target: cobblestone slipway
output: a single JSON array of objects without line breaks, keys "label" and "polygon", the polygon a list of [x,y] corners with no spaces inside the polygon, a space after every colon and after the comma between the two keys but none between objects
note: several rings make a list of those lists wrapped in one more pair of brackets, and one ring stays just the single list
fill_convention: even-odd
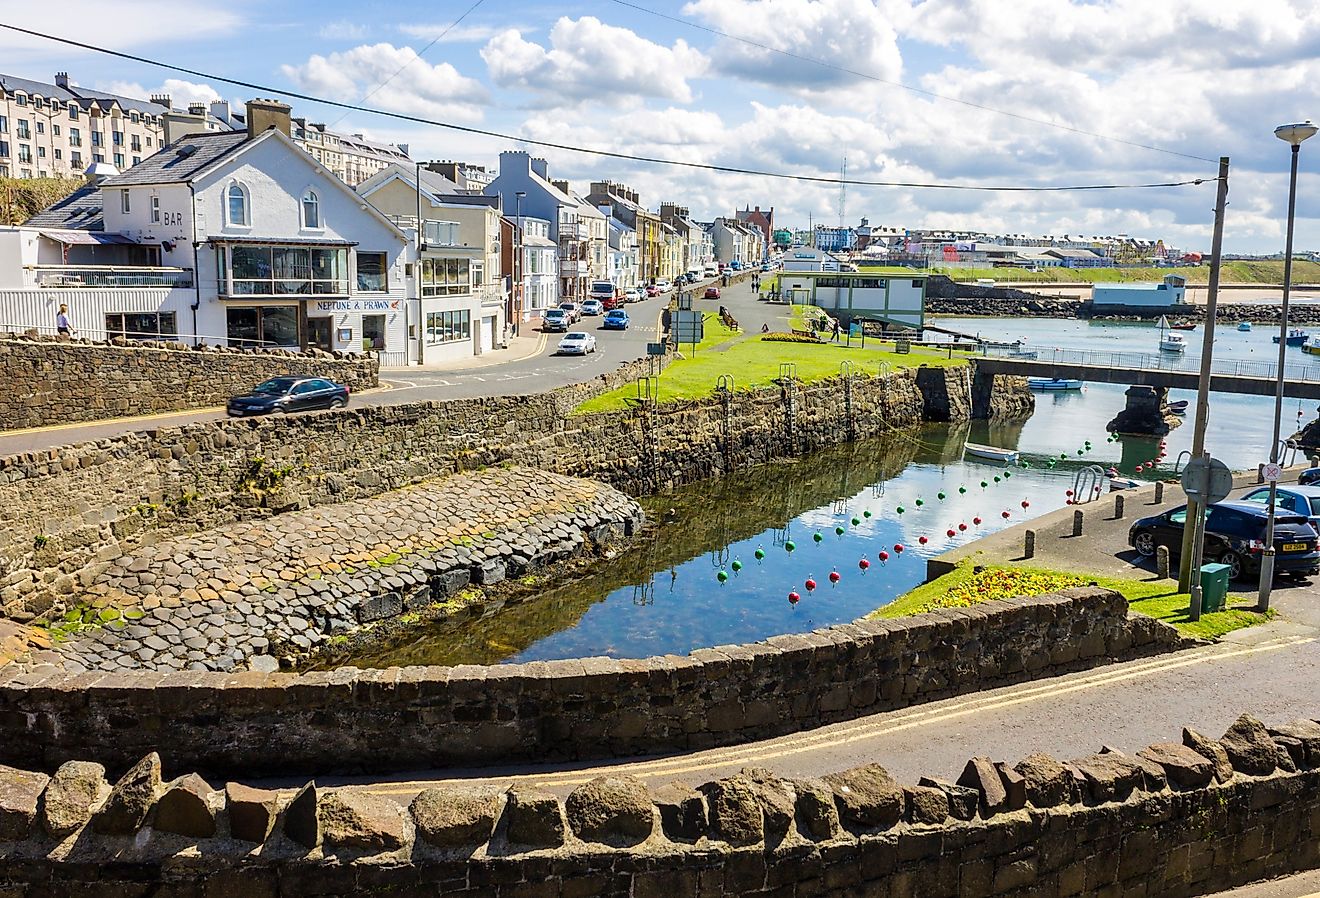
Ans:
[{"label": "cobblestone slipway", "polygon": [[72,671],[121,669],[192,670],[274,669],[279,650],[306,651],[335,635],[454,595],[470,584],[488,585],[574,555],[590,541],[600,543],[630,535],[643,517],[638,505],[621,492],[600,483],[528,469],[502,468],[448,476],[361,501],[289,513],[159,542],[111,562],[85,591],[84,600],[102,608],[97,625],[74,630],[66,641],[33,657],[35,663],[54,663]]}]

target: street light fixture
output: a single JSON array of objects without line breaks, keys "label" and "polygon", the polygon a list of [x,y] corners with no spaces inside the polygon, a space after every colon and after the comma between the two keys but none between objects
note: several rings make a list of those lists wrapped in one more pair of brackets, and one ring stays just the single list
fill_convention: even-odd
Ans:
[{"label": "street light fixture", "polygon": [[[1275,129],[1275,136],[1291,145],[1290,181],[1288,203],[1283,287],[1280,324],[1279,351],[1270,460],[1272,464],[1278,463],[1280,455],[1280,434],[1289,314],[1295,205],[1299,152],[1301,143],[1316,134],[1319,129],[1308,120],[1300,123],[1282,125]],[[1266,544],[1262,560],[1258,599],[1258,607],[1263,611],[1269,608],[1275,561],[1274,533],[1276,512],[1275,508],[1277,481],[1272,479],[1269,485]]]}]

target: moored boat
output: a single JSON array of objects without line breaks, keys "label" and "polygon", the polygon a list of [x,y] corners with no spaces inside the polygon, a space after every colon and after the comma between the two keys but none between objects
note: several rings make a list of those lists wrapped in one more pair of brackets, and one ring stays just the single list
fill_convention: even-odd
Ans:
[{"label": "moored boat", "polygon": [[1238,324],[1237,330],[1241,332],[1249,332],[1252,330],[1252,326],[1250,322],[1245,321]]},{"label": "moored boat", "polygon": [[1027,382],[1029,389],[1047,391],[1062,391],[1081,390],[1084,384],[1081,379],[1060,378],[1028,377]]},{"label": "moored boat", "polygon": [[1308,337],[1302,346],[1303,351],[1313,354],[1320,355],[1320,334],[1316,334]]},{"label": "moored boat", "polygon": [[1111,491],[1116,491],[1141,487],[1141,483],[1130,478],[1120,477],[1109,477],[1109,486]]},{"label": "moored boat", "polygon": [[1016,461],[1019,453],[1015,450],[1006,449],[972,443],[965,443],[965,451],[969,455],[990,460],[1012,463]]},{"label": "moored boat", "polygon": [[1180,334],[1169,333],[1162,336],[1159,342],[1159,350],[1167,352],[1185,352],[1187,346],[1186,341]]},{"label": "moored boat", "polygon": [[1168,409],[1176,411],[1181,410],[1185,411],[1189,404],[1189,400],[1176,400],[1178,401],[1167,402],[1166,405]]},{"label": "moored boat", "polygon": [[[1300,328],[1291,328],[1288,332],[1285,339],[1287,346],[1303,346],[1306,342],[1309,336],[1308,332]],[[1280,337],[1276,334],[1272,338],[1273,343],[1277,345],[1280,341]]]},{"label": "moored boat", "polygon": [[1178,322],[1170,325],[1170,328],[1174,330],[1183,330],[1190,331],[1195,329],[1197,325],[1193,322]]}]

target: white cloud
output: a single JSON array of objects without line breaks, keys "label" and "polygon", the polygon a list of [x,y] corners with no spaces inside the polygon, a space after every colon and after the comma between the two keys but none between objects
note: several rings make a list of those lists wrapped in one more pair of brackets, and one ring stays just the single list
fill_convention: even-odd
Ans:
[{"label": "white cloud", "polygon": [[689,80],[703,74],[708,66],[707,57],[680,39],[671,48],[649,41],[628,29],[607,25],[588,15],[577,20],[561,17],[549,31],[549,47],[526,40],[518,30],[510,29],[495,35],[480,52],[494,82],[501,87],[534,91],[553,105],[568,105],[588,100],[623,106],[640,98],[657,98],[684,103],[692,102],[693,94]]},{"label": "white cloud", "polygon": [[340,40],[351,41],[364,39],[368,33],[368,29],[366,25],[343,20],[339,20],[334,22],[326,23],[319,28],[317,33],[320,38],[328,40]]},{"label": "white cloud", "polygon": [[[4,18],[7,23],[45,33],[60,34],[69,31],[69,23],[94,23],[94,31],[81,34],[84,39],[94,32],[94,43],[118,49],[161,43],[194,42],[234,32],[244,23],[231,4],[222,5],[203,0],[116,0],[109,15],[103,0],[63,0],[55,9],[32,3],[4,3]],[[91,52],[4,30],[0,34],[0,57],[8,56],[6,69],[19,54],[36,58],[81,56]]]},{"label": "white cloud", "polygon": [[478,81],[464,76],[448,62],[432,64],[422,59],[410,48],[377,43],[323,56],[316,53],[301,65],[283,65],[281,71],[301,89],[309,93],[347,102],[357,102],[379,85],[386,84],[370,96],[369,105],[400,112],[439,118],[454,118],[470,121],[481,118],[483,105],[488,99],[486,90]]},{"label": "white cloud", "polygon": [[500,30],[491,26],[439,24],[400,24],[397,30],[410,37],[425,40],[437,40],[441,43],[466,43],[486,41]]},{"label": "white cloud", "polygon": [[200,84],[178,79],[166,79],[161,85],[148,88],[137,82],[116,81],[104,82],[97,82],[94,89],[136,99],[148,100],[152,96],[164,94],[170,96],[173,107],[183,109],[191,103],[209,103],[213,100],[221,99],[220,93],[206,84]]}]

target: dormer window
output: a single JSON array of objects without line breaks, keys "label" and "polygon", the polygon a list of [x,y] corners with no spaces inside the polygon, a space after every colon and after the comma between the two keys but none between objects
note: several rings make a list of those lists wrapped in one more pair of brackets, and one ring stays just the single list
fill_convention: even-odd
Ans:
[{"label": "dormer window", "polygon": [[302,202],[303,227],[307,229],[321,229],[319,206],[319,197],[315,191],[309,190],[303,195]]},{"label": "dormer window", "polygon": [[231,226],[245,227],[250,225],[249,209],[248,205],[249,199],[247,189],[242,185],[236,182],[228,186],[226,198],[227,223]]}]

